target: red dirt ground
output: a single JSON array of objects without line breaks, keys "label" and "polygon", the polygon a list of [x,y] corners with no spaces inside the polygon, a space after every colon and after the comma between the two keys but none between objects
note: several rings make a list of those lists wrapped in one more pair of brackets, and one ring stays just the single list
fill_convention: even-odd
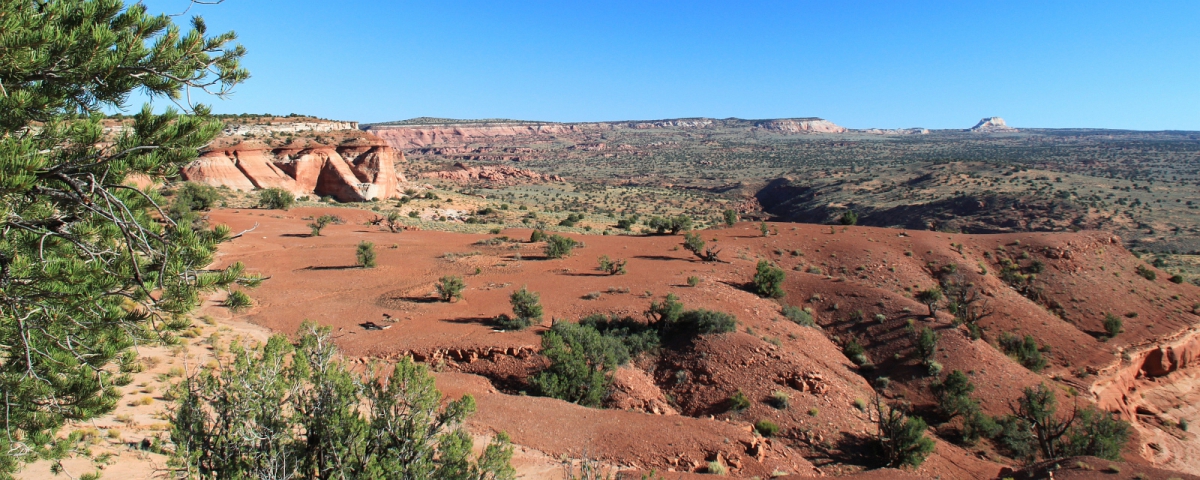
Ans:
[{"label": "red dirt ground", "polygon": [[[544,260],[540,244],[527,244],[530,231],[509,229],[502,234],[521,241],[490,246],[474,244],[496,236],[425,231],[391,233],[363,224],[374,212],[343,209],[296,208],[290,211],[217,210],[209,221],[228,224],[235,232],[259,226],[221,249],[219,266],[238,261],[271,279],[249,293],[257,304],[244,318],[275,331],[291,333],[306,319],[333,326],[338,343],[349,358],[412,356],[436,366],[440,388],[449,395],[475,394],[480,408],[470,423],[479,432],[507,431],[516,443],[555,457],[584,455],[632,469],[699,471],[718,457],[737,476],[849,474],[861,470],[859,440],[874,432],[872,422],[855,404],[876,395],[868,379],[889,375],[892,385],[880,393],[892,400],[910,402],[917,411],[930,406],[929,378],[910,356],[912,339],[905,326],[931,326],[943,334],[937,358],[946,371],[968,371],[987,412],[1004,414],[1023,387],[1047,381],[1076,389],[1083,403],[1096,401],[1134,421],[1142,438],[1158,428],[1152,419],[1137,415],[1141,392],[1186,374],[1187,360],[1159,369],[1141,366],[1148,352],[1188,331],[1197,321],[1191,306],[1200,300],[1200,289],[1170,283],[1162,271],[1154,282],[1133,273],[1141,261],[1126,252],[1117,240],[1103,233],[966,235],[859,227],[771,224],[776,234],[762,238],[755,223],[698,233],[721,246],[723,263],[702,263],[681,247],[682,236],[574,236],[586,244],[565,260]],[[555,319],[575,320],[590,313],[615,313],[640,318],[650,302],[674,292],[688,308],[707,308],[737,315],[737,333],[703,337],[690,350],[670,351],[621,375],[628,389],[620,404],[638,410],[590,409],[552,399],[519,395],[523,378],[540,366],[539,335]],[[973,341],[943,313],[928,320],[926,307],[911,299],[912,292],[938,284],[932,270],[956,262],[965,278],[979,286],[995,313],[982,321],[986,339]],[[992,478],[1006,466],[985,449],[968,450],[940,440],[936,454],[912,474],[944,478]],[[783,303],[813,308],[821,328],[804,328],[782,318],[779,301],[760,298],[744,288],[762,257],[788,270]],[[508,295],[523,285],[540,294],[546,317],[540,326],[521,332],[498,331],[488,320],[509,311]],[[1032,373],[987,343],[1003,332],[1029,333],[1051,349],[1051,366],[1040,374]],[[1026,264],[1037,258],[1047,267],[1037,278],[1042,294],[1035,303],[996,277],[1002,255]],[[1185,434],[1177,444],[1157,444],[1156,455],[1139,439],[1126,452],[1127,461],[1190,468],[1182,455],[1161,456],[1161,448],[1182,452],[1196,443],[1195,434]],[[434,302],[434,285],[442,275],[462,275],[468,284],[463,301]],[[838,343],[852,336],[864,345],[877,371],[864,373],[844,356]],[[1098,339],[1105,312],[1138,314],[1124,320],[1124,332],[1108,342]],[[362,240],[375,242],[379,265],[372,269],[355,268],[354,247]],[[309,237],[305,219],[325,213],[343,216],[347,223],[327,227],[320,237]],[[628,260],[628,275],[608,276],[595,269],[599,255]],[[762,441],[749,426],[763,418],[783,426],[784,437]],[[739,413],[726,412],[727,397],[739,389],[753,401],[750,409]],[[775,390],[789,393],[790,407],[781,411],[764,402]],[[359,327],[367,321],[391,326],[379,332]],[[860,478],[891,478],[881,470]],[[686,286],[689,275],[702,279],[696,287]],[[814,265],[825,274],[802,273]],[[851,321],[858,310],[867,321]]]}]

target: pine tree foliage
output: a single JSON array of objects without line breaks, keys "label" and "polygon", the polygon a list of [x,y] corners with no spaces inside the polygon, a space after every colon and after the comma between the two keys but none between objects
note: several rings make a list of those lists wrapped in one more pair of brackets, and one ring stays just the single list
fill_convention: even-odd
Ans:
[{"label": "pine tree foliage", "polygon": [[[135,177],[161,182],[171,178],[220,132],[221,125],[204,106],[191,104],[191,91],[223,95],[249,76],[238,64],[245,51],[233,43],[234,33],[208,35],[204,21],[196,17],[185,32],[166,15],[151,16],[142,5],[126,6],[122,0],[0,1],[0,384],[0,419],[5,431],[0,440],[0,478],[8,477],[22,463],[53,455],[55,434],[67,421],[90,419],[113,410],[120,396],[118,388],[131,380],[116,361],[135,343],[174,339],[172,333],[189,325],[182,315],[197,305],[202,294],[237,283],[257,283],[238,263],[222,270],[205,270],[218,244],[233,237],[228,227],[198,228],[190,222],[175,223],[163,210],[163,197],[154,189],[131,186]],[[156,115],[148,105],[135,115],[131,126],[116,134],[104,134],[101,108],[122,108],[133,90],[178,104],[190,115],[171,109]]]},{"label": "pine tree foliage", "polygon": [[230,358],[185,379],[178,385],[180,400],[174,411],[172,438],[176,446],[175,466],[191,476],[201,478],[398,479],[504,480],[516,476],[510,464],[512,448],[504,434],[498,435],[477,458],[472,452],[472,438],[460,425],[475,409],[475,401],[468,395],[442,406],[442,397],[426,367],[404,358],[387,375],[377,366],[362,374],[351,372],[337,354],[327,328],[304,323],[296,348],[284,336],[276,335],[260,346],[230,345]]}]

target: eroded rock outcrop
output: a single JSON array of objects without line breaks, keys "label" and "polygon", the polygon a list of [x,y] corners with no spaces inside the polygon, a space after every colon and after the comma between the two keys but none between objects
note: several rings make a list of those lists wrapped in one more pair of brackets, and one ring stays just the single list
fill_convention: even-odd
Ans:
[{"label": "eroded rock outcrop", "polygon": [[788,119],[768,120],[757,123],[755,126],[761,129],[786,133],[843,133],[847,131],[846,128],[823,119],[817,118],[811,118],[807,119]]},{"label": "eroded rock outcrop", "polygon": [[968,131],[974,132],[987,133],[1016,132],[1018,130],[1006,124],[1003,118],[999,117],[985,117]]},{"label": "eroded rock outcrop", "polygon": [[354,202],[397,197],[397,187],[404,179],[396,173],[394,163],[404,158],[380,139],[355,138],[334,146],[302,142],[272,148],[264,144],[244,142],[203,152],[200,158],[183,168],[181,174],[185,180],[242,191],[270,188],[281,188],[297,195],[331,196],[339,201]]},{"label": "eroded rock outcrop", "polygon": [[367,126],[369,132],[384,140],[397,149],[421,148],[430,145],[468,143],[473,140],[498,137],[549,135],[561,134],[576,131],[576,126],[563,124],[534,124],[530,125],[514,124],[498,124],[500,125],[459,126],[455,125],[437,126]]},{"label": "eroded rock outcrop", "polygon": [[526,183],[559,182],[563,179],[556,175],[548,175],[504,165],[470,166],[458,162],[453,170],[425,172],[419,174],[421,178],[448,180],[460,183],[483,182],[498,185],[506,185]]}]

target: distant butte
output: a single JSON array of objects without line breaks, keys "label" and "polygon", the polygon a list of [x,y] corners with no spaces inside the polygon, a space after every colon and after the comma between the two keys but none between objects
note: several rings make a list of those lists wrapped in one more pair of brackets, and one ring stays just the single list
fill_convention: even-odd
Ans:
[{"label": "distant butte", "polygon": [[1006,132],[1017,132],[1018,130],[1006,124],[1003,118],[999,117],[986,117],[982,119],[973,127],[968,131],[975,132],[987,133]]}]

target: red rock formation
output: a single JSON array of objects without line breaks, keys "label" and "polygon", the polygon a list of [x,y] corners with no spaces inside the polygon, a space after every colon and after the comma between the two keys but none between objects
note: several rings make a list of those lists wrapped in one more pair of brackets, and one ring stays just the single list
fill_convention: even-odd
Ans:
[{"label": "red rock formation", "polygon": [[183,168],[181,173],[182,177],[186,180],[213,186],[225,186],[234,190],[243,191],[249,191],[255,188],[254,184],[236,166],[232,158],[223,152],[210,151],[203,153],[200,157]]},{"label": "red rock formation", "polygon": [[426,172],[421,173],[419,177],[424,178],[448,180],[460,183],[468,183],[474,181],[480,181],[495,184],[501,184],[538,183],[556,181],[562,181],[562,178],[556,175],[546,175],[505,165],[469,166],[462,163],[457,163],[454,170]]},{"label": "red rock formation", "polygon": [[257,188],[281,188],[298,195],[330,196],[340,201],[351,202],[393,198],[397,196],[399,183],[405,180],[395,172],[396,152],[379,139],[352,139],[337,147],[300,142],[273,149],[262,144],[244,143],[204,152],[200,158],[183,168],[181,174],[184,179],[216,186],[225,186],[235,190],[248,191]]}]

